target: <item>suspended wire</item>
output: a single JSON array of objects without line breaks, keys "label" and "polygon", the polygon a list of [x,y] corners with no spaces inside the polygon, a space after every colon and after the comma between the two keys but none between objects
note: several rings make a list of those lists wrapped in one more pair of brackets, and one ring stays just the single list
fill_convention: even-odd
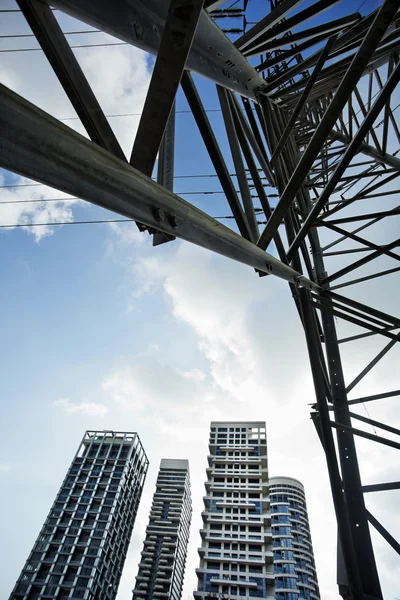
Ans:
[{"label": "suspended wire", "polygon": [[[96,220],[74,221],[49,222],[47,223],[30,223],[4,224],[0,224],[0,228],[13,228],[36,227],[46,227],[70,225],[76,225],[99,224],[115,223],[124,222],[135,222],[135,219],[124,218],[120,219],[102,219]],[[229,216],[230,217],[210,217],[216,219],[234,218]],[[257,221],[258,224],[266,224],[268,221]]]},{"label": "suspended wire", "polygon": [[[371,420],[371,417],[369,412],[365,403],[362,403],[362,404],[369,419]],[[377,431],[374,425],[372,423],[371,426],[375,435],[378,435]]]},{"label": "suspended wire", "polygon": [[[118,114],[104,115],[108,118],[120,117],[133,116],[140,116],[143,114],[141,113],[116,113]],[[187,114],[192,113],[192,111],[187,109],[183,110],[176,110],[176,114]],[[63,121],[76,120],[80,120],[80,118],[78,117],[67,117],[69,118],[58,119],[56,120]],[[205,109],[206,114],[207,113],[216,112],[221,112],[221,109]]]},{"label": "suspended wire", "polygon": [[[74,45],[69,46],[72,49],[83,48],[100,47],[113,46],[130,45],[125,42],[111,42],[107,43],[92,44]],[[30,52],[42,51],[42,48],[29,48],[7,49],[0,49],[0,53]]]},{"label": "suspended wire", "polygon": [[[29,38],[36,37],[35,34],[31,33],[32,34],[2,34],[0,35],[0,39],[19,38]],[[62,33],[65,35],[73,35],[84,34],[99,33],[103,33],[105,32],[95,29],[90,30],[70,31],[66,31]]]},{"label": "suspended wire", "polygon": [[359,12],[362,7],[367,1],[368,0],[363,0],[363,1],[360,5],[356,11],[357,12]]},{"label": "suspended wire", "polygon": [[[216,174],[193,174],[191,175],[178,175],[174,176],[174,179],[182,179],[211,178],[215,178],[219,176]],[[10,188],[29,187],[33,187],[44,186],[47,184],[37,183],[27,183],[25,184],[4,184],[0,185],[0,189],[5,188]],[[236,177],[236,174],[230,173],[229,175],[232,177]],[[189,192],[181,192],[184,193],[191,193]],[[207,191],[203,193],[208,193]],[[214,193],[213,191],[209,193]],[[179,192],[174,192],[177,193]]]},{"label": "suspended wire", "polygon": [[[72,197],[58,198],[29,199],[23,200],[14,200],[0,201],[0,205],[20,204],[33,203],[60,202],[83,201],[79,197]],[[177,196],[190,195],[215,195],[224,194],[224,191],[220,190],[216,191],[199,191],[190,191],[174,192]],[[257,198],[257,196],[252,196],[253,200]],[[42,185],[40,184],[30,184],[33,185]],[[240,190],[236,190],[236,192],[240,192]]]},{"label": "suspended wire", "polygon": [[10,228],[33,227],[52,226],[75,225],[97,224],[104,223],[127,222],[134,222],[134,219],[104,219],[100,220],[75,221],[65,222],[60,222],[38,223],[30,223],[22,224],[24,223],[0,225],[0,228]]}]

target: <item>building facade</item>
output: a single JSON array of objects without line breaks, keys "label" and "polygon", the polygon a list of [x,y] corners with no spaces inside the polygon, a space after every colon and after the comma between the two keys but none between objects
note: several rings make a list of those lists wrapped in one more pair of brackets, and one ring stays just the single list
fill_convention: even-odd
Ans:
[{"label": "building facade", "polygon": [[133,594],[133,600],[180,600],[183,586],[187,549],[192,511],[190,485],[189,465],[188,460],[162,459],[158,475],[148,524],[135,587]]},{"label": "building facade", "polygon": [[9,600],[51,600],[56,599],[111,600],[115,599],[127,551],[148,466],[147,457],[137,434],[106,431],[87,431],[84,436],[46,520],[11,595]]},{"label": "building facade", "polygon": [[319,600],[320,598],[308,517],[305,494],[303,485],[295,479],[287,477],[274,477],[269,480],[271,515],[272,541],[274,556],[274,563],[276,595],[276,600]]},{"label": "building facade", "polygon": [[270,511],[269,507],[267,451],[265,422],[211,422],[206,489],[206,494],[204,498],[203,527],[200,531],[202,540],[199,550],[200,566],[196,571],[198,579],[197,591],[193,594],[196,600],[218,597],[241,600],[252,598],[274,599],[274,576]]}]

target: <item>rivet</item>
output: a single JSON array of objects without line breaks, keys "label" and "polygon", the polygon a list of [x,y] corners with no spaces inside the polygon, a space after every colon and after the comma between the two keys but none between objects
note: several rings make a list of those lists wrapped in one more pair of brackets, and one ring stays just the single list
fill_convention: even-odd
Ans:
[{"label": "rivet", "polygon": [[163,210],[161,209],[156,209],[154,213],[154,216],[157,222],[161,223],[165,221],[165,214]]}]

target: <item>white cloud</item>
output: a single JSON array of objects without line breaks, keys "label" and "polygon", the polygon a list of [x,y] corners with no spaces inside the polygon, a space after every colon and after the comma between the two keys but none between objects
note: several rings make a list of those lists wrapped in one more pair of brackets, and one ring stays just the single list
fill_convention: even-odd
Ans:
[{"label": "white cloud", "polygon": [[104,417],[108,413],[108,408],[105,404],[84,401],[80,402],[74,402],[67,398],[61,398],[56,400],[52,404],[52,406],[58,409],[67,414],[72,415],[83,415]]},{"label": "white cloud", "polygon": [[[150,80],[150,74],[147,54],[131,46],[106,46],[108,47],[85,48],[73,50],[106,115],[112,115],[141,112]],[[13,90],[50,114],[61,119],[75,117],[76,113],[42,52],[3,53],[0,68],[0,79]],[[77,203],[62,200],[66,195],[45,186],[34,187],[0,188],[0,202],[10,203],[1,206],[0,225],[36,223],[44,223],[46,226],[25,229],[39,241],[55,232],[50,223],[61,222],[71,223],[74,219],[73,208]],[[138,115],[127,117],[115,117],[108,119],[125,153],[130,154],[139,121]],[[113,38],[104,34],[78,36],[80,45],[113,41]],[[0,185],[5,183],[20,185],[32,182],[21,177],[13,176],[12,180],[2,181],[0,176]],[[64,122],[86,136],[86,132],[78,119]],[[66,28],[73,20],[59,13],[61,26]],[[27,25],[21,20],[18,24],[18,33],[30,33]],[[59,202],[45,203],[45,198],[60,198]],[[21,201],[42,200],[37,203],[21,203]],[[82,28],[81,23],[75,22],[76,29]]]},{"label": "white cloud", "polygon": [[[251,270],[191,245],[176,241],[161,253],[145,244],[135,254],[125,252],[128,241],[125,237],[119,249],[132,280],[132,302],[139,312],[147,302],[151,302],[151,311],[165,311],[167,324],[158,334],[159,353],[120,362],[108,376],[103,388],[123,410],[132,414],[142,431],[151,430],[150,442],[154,456],[162,456],[165,448],[175,448],[178,436],[182,454],[190,459],[193,488],[194,513],[184,597],[196,587],[195,569],[198,565],[197,547],[199,542],[196,526],[201,511],[208,427],[211,420],[265,419],[267,424],[270,473],[297,477],[305,484],[322,598],[338,598],[335,580],[336,526],[325,459],[319,440],[309,416],[311,403],[316,402],[303,332],[286,284],[272,278],[259,279]],[[390,466],[392,458],[369,441],[358,448],[365,483],[387,480],[378,474],[383,459]],[[346,364],[354,375],[368,362],[371,349],[363,340],[356,354],[346,358]],[[191,362],[175,348],[181,345],[193,356],[193,339],[200,355]],[[393,507],[382,506],[377,499],[380,509],[373,507],[378,516],[382,511],[384,523],[390,521]],[[370,379],[356,394],[373,393],[375,385]],[[382,571],[385,590],[394,588],[391,579]],[[377,544],[378,557],[386,557],[386,550]],[[348,335],[348,329],[340,323],[340,335]],[[385,370],[394,364],[392,354]]]},{"label": "white cloud", "polygon": [[10,465],[6,463],[0,463],[0,475],[2,474],[6,474],[10,472],[11,470],[11,465]]},{"label": "white cloud", "polygon": [[[51,227],[51,223],[64,222],[68,223],[73,221],[72,205],[79,203],[79,200],[66,201],[62,200],[67,196],[61,192],[55,191],[45,186],[23,186],[32,182],[29,179],[18,177],[13,179],[12,183],[22,187],[9,188],[0,188],[0,203],[2,203],[0,214],[0,225],[22,225],[30,223],[39,223],[45,225],[38,227],[26,227],[26,231],[33,235],[38,243],[43,238],[52,235],[55,229]],[[44,202],[45,198],[59,198],[59,200],[50,202]],[[0,185],[4,184],[5,179],[0,177]],[[6,180],[10,186],[10,180]],[[38,202],[30,202],[36,200]]]}]

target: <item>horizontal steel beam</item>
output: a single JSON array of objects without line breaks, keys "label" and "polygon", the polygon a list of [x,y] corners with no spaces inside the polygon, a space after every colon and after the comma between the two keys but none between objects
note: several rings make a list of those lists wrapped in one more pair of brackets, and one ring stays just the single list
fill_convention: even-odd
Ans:
[{"label": "horizontal steel beam", "polygon": [[399,481],[395,482],[390,482],[379,484],[364,485],[362,488],[363,493],[367,493],[379,491],[388,491],[396,489],[400,489],[400,482]]},{"label": "horizontal steel beam", "polygon": [[382,444],[396,449],[400,449],[400,443],[392,441],[392,440],[375,435],[362,430],[356,429],[353,427],[349,427],[340,423],[334,421],[330,421],[331,426],[339,430],[346,431],[363,438],[367,439],[371,441],[377,442]]},{"label": "horizontal steel beam", "polygon": [[379,428],[394,434],[396,435],[400,435],[400,431],[399,429],[380,422],[380,421],[373,420],[371,419],[358,414],[357,413],[349,412],[351,418],[355,419],[370,425],[374,427]]},{"label": "horizontal steel beam", "polygon": [[126,163],[120,160],[5,87],[0,84],[0,167],[10,170],[137,221],[148,226],[191,242],[269,274],[275,275],[295,284],[317,290],[317,285],[198,209],[156,183]]},{"label": "horizontal steel beam", "polygon": [[381,399],[389,397],[392,397],[400,395],[400,390],[396,390],[388,392],[379,394],[377,394],[368,396],[354,399],[348,400],[349,405],[367,402]]},{"label": "horizontal steel beam", "polygon": [[[95,0],[45,0],[48,4],[96,28],[152,54],[157,54],[167,17],[169,2],[164,0],[112,0]],[[265,85],[264,81],[208,14],[204,9],[201,14],[193,43],[187,64],[188,69],[244,96],[257,101],[257,91]]]}]

